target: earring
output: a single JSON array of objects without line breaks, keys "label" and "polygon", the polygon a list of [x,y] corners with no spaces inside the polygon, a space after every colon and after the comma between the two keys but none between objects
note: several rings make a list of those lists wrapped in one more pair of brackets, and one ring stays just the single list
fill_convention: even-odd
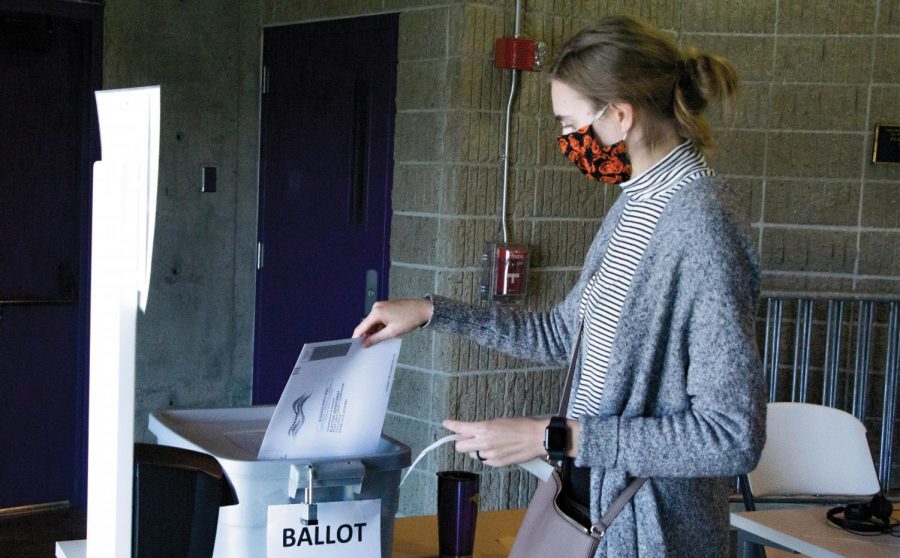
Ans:
[{"label": "earring", "polygon": [[627,138],[627,134],[628,132],[626,131],[623,136],[623,137],[621,141],[624,142],[625,142]]}]

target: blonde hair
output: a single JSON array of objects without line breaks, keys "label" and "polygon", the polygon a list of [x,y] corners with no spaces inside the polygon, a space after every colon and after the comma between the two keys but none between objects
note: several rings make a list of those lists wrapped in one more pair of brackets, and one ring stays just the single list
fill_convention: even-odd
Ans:
[{"label": "blonde hair", "polygon": [[625,102],[631,104],[640,116],[649,148],[653,149],[659,137],[659,126],[665,122],[671,122],[680,137],[691,140],[701,150],[712,149],[714,142],[709,126],[703,114],[710,101],[723,101],[737,93],[739,86],[737,74],[730,62],[719,56],[703,54],[692,48],[682,53],[670,38],[651,25],[628,16],[610,16],[584,29],[567,41],[549,72],[551,78],[561,81],[600,106],[608,102]]}]

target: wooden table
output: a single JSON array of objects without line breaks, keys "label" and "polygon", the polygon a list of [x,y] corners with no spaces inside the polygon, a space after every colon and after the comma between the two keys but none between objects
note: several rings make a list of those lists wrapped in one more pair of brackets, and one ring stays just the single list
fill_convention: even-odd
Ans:
[{"label": "wooden table", "polygon": [[[517,509],[489,512],[479,512],[476,521],[476,537],[473,558],[506,558],[510,551],[520,524],[525,515],[526,509]],[[399,518],[395,519],[392,558],[438,558],[438,532],[436,515]]]},{"label": "wooden table", "polygon": [[[760,540],[777,544],[805,555],[816,558],[896,558],[900,557],[900,538],[889,535],[863,536],[850,533],[831,524],[826,518],[828,507],[805,507],[786,509],[730,513],[731,525],[738,530],[738,556],[752,555],[755,550],[755,543]],[[895,508],[894,519],[900,510]]]}]

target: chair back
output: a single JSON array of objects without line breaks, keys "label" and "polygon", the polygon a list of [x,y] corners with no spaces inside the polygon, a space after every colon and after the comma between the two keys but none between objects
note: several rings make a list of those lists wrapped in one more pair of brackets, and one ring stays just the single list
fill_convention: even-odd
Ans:
[{"label": "chair back", "polygon": [[783,495],[868,495],[877,493],[880,488],[863,424],[852,415],[840,410],[824,406],[802,403],[777,402],[768,404],[766,441],[758,465],[748,476],[752,496]]}]

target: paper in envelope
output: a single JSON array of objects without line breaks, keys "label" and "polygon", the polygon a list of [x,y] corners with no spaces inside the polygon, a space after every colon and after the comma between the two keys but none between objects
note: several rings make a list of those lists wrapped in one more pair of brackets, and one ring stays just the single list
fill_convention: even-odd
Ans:
[{"label": "paper in envelope", "polygon": [[306,344],[304,345],[277,405],[264,437],[258,456],[260,460],[296,458],[331,458],[364,455],[374,453],[380,440],[401,343],[399,339],[386,340],[366,349],[362,347],[360,338]]}]

